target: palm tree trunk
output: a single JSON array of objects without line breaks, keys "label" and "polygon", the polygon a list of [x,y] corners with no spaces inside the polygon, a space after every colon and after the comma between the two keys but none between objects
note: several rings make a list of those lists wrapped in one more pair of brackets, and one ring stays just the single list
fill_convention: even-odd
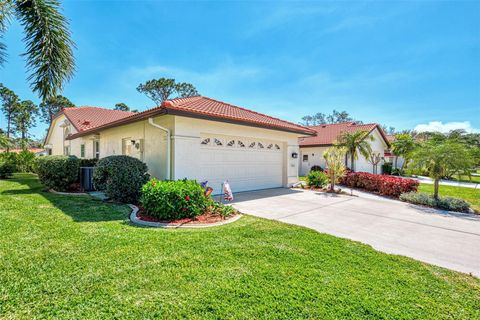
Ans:
[{"label": "palm tree trunk", "polygon": [[351,168],[352,172],[355,172],[354,165],[354,152],[351,152]]},{"label": "palm tree trunk", "polygon": [[[11,113],[9,113],[7,117],[7,130],[6,135],[8,139],[10,138],[11,122]],[[6,147],[6,152],[8,153],[10,151],[10,147],[8,144]]]},{"label": "palm tree trunk", "polygon": [[435,178],[434,183],[434,198],[438,200],[439,186],[439,179],[437,178]]},{"label": "palm tree trunk", "polygon": [[398,156],[395,156],[395,168],[399,167],[398,166]]}]

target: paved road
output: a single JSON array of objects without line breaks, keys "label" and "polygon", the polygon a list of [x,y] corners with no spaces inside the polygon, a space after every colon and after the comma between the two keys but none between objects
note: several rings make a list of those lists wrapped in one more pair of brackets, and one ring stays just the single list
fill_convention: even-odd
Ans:
[{"label": "paved road", "polygon": [[261,191],[238,193],[233,204],[236,208],[244,213],[306,227],[325,233],[362,242],[384,252],[402,255],[436,265],[467,273],[480,277],[480,216],[468,214],[457,214],[421,207],[356,191],[356,196],[334,195],[298,189],[270,189]]}]

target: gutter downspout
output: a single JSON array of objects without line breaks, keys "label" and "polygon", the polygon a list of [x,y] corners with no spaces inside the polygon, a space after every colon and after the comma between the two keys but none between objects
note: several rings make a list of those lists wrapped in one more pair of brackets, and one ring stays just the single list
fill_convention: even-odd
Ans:
[{"label": "gutter downspout", "polygon": [[148,123],[154,127],[155,127],[163,131],[167,134],[167,159],[166,163],[167,169],[166,179],[169,180],[171,179],[171,163],[170,165],[171,159],[171,133],[169,129],[161,126],[155,123],[154,124],[153,118],[148,118]]}]

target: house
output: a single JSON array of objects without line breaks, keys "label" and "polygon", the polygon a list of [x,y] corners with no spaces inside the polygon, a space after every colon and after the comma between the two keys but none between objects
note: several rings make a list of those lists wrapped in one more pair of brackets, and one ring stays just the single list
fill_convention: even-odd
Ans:
[{"label": "house", "polygon": [[[323,155],[328,148],[334,145],[338,137],[344,132],[349,132],[366,131],[368,136],[374,137],[372,141],[368,140],[370,144],[373,153],[380,154],[383,159],[384,153],[389,147],[389,143],[387,138],[381,127],[377,124],[357,124],[354,122],[346,122],[335,124],[326,124],[308,127],[316,132],[316,136],[304,137],[299,139],[300,151],[300,157],[299,161],[300,175],[307,175],[312,166],[319,166],[325,169],[326,165]],[[368,161],[365,157],[360,154],[354,164],[355,171],[360,172],[368,172],[373,173],[373,164]],[[346,158],[346,167],[351,168],[351,161],[349,155]],[[379,174],[381,171],[382,161],[377,165]]]},{"label": "house", "polygon": [[315,130],[203,96],[167,100],[157,107],[138,113],[126,112],[94,107],[65,108],[54,117],[46,138],[46,146],[54,156],[59,154],[74,155],[81,158],[101,158],[112,155],[127,155],[138,158],[147,164],[151,175],[160,179],[181,179],[186,178],[207,181],[218,193],[223,181],[228,180],[234,192],[279,187],[288,187],[298,181],[298,169],[299,137],[315,135]]},{"label": "house", "polygon": [[[402,168],[403,164],[405,160],[404,157],[395,155],[391,150],[392,149],[387,149],[384,154],[385,162],[389,162],[392,163],[392,168]],[[395,140],[395,135],[388,135],[386,136],[390,144],[394,142]]]}]

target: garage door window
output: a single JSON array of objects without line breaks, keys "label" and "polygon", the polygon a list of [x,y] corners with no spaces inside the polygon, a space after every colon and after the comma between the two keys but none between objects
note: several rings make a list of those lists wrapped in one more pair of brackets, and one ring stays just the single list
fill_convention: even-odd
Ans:
[{"label": "garage door window", "polygon": [[211,137],[202,137],[200,142],[202,147],[216,148],[241,149],[250,149],[261,150],[265,152],[270,151],[280,151],[281,149],[280,145],[276,143],[268,141],[249,141],[246,139],[231,137],[209,136]]}]

